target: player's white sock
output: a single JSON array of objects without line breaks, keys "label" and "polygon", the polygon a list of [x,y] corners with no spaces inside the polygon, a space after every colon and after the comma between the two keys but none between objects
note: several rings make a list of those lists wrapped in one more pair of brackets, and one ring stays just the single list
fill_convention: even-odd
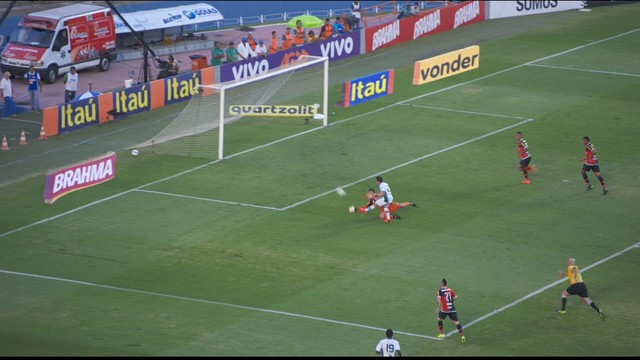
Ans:
[{"label": "player's white sock", "polygon": [[376,206],[372,205],[368,207],[367,206],[366,212],[368,212],[374,209],[375,207]]},{"label": "player's white sock", "polygon": [[391,220],[390,213],[388,207],[389,206],[385,206],[383,209],[385,214],[385,217],[387,220]]}]

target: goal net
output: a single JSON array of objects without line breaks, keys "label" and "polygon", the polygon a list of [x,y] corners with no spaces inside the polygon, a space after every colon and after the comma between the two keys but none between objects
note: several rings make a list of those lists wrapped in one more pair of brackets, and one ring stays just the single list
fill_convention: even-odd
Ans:
[{"label": "goal net", "polygon": [[[239,142],[253,143],[263,135],[282,130],[280,138],[290,135],[293,130],[299,132],[309,129],[299,124],[328,126],[328,57],[303,56],[294,62],[260,74],[234,81],[209,85],[199,85],[200,92],[192,97],[181,113],[154,137],[140,146],[150,148],[154,153],[210,159],[223,159],[225,154],[225,141],[235,145]],[[265,136],[266,142],[271,141]]]}]

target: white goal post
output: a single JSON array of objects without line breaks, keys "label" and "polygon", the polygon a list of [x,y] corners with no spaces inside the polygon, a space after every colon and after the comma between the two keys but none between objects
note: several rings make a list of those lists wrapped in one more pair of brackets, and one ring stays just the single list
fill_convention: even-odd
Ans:
[{"label": "white goal post", "polygon": [[[204,93],[213,96],[219,96],[218,122],[219,120],[218,159],[222,160],[224,156],[224,124],[244,116],[261,116],[288,117],[311,118],[322,121],[323,126],[328,126],[328,84],[329,58],[303,55],[296,61],[261,74],[239,80],[211,85],[199,85]],[[260,100],[244,104],[238,104],[238,100],[231,100],[230,93],[243,93],[243,89],[253,89],[252,84],[267,84],[256,88],[261,92]],[[289,94],[289,99],[274,95],[283,89]]]},{"label": "white goal post", "polygon": [[329,58],[304,55],[294,61],[263,73],[232,81],[210,85],[197,85],[193,95],[181,112],[162,127],[157,134],[142,144],[138,145],[139,149],[146,147],[153,153],[220,160],[224,159],[225,140],[241,151],[243,147],[249,143],[255,146],[263,139],[266,143],[283,133],[290,135],[308,130],[308,126],[328,126],[328,86]]}]

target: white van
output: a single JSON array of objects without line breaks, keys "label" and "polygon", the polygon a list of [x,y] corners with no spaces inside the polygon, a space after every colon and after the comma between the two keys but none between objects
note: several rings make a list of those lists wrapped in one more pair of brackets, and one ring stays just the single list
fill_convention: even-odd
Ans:
[{"label": "white van", "polygon": [[104,71],[109,70],[110,62],[116,59],[116,41],[115,22],[111,10],[107,7],[89,4],[78,3],[73,5],[31,13],[25,16],[20,22],[17,29],[13,33],[0,58],[0,67],[2,72],[9,71],[14,75],[21,76],[27,72],[30,65],[34,65],[44,81],[54,83],[59,76],[69,71],[71,66],[75,66],[79,70],[97,66],[99,70]]}]

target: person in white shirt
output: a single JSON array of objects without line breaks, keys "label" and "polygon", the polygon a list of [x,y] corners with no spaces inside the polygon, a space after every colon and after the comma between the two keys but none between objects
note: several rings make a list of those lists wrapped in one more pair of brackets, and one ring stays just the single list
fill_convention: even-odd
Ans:
[{"label": "person in white shirt", "polygon": [[384,357],[402,357],[400,345],[398,341],[393,338],[393,329],[386,329],[386,338],[379,341],[376,347],[376,353]]},{"label": "person in white shirt", "polygon": [[258,44],[256,47],[255,51],[258,57],[259,57],[263,58],[267,56],[268,50],[266,46],[265,45],[263,40],[259,40]]},{"label": "person in white shirt", "polygon": [[353,19],[353,25],[352,30],[357,29],[360,27],[361,15],[360,5],[359,1],[353,1],[351,5],[351,11]]},{"label": "person in white shirt", "polygon": [[2,93],[2,97],[4,102],[4,117],[16,117],[15,113],[16,111],[16,103],[13,97],[13,89],[11,79],[11,74],[9,71],[5,71],[4,76],[0,82],[0,89]]},{"label": "person in white shirt", "polygon": [[238,56],[238,60],[247,60],[251,57],[257,57],[257,56],[253,49],[252,50],[249,43],[247,37],[243,37],[241,43],[237,46]]},{"label": "person in white shirt", "polygon": [[75,67],[72,66],[69,73],[65,74],[63,81],[64,81],[65,85],[65,103],[71,102],[76,96],[78,86],[78,82],[79,78]]},{"label": "person in white shirt", "polygon": [[381,208],[384,212],[384,222],[391,222],[392,217],[389,209],[389,205],[393,202],[393,196],[390,188],[388,184],[384,182],[381,176],[375,177],[379,187],[379,193],[375,194],[376,201],[373,204],[366,208],[366,212],[373,210],[377,207]]}]

